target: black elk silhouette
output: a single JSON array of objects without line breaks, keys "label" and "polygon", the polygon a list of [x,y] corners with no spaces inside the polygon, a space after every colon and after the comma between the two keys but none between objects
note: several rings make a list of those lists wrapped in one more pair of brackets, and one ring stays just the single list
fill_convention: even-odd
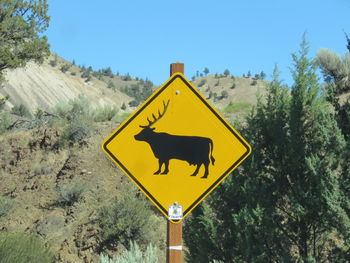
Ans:
[{"label": "black elk silhouette", "polygon": [[[149,123],[146,125],[138,125],[143,129],[138,134],[134,136],[137,141],[146,141],[150,146],[154,155],[158,160],[159,164],[159,169],[153,174],[167,174],[169,171],[169,159],[176,159],[186,161],[191,165],[196,165],[196,169],[191,176],[196,176],[201,166],[204,165],[205,169],[204,175],[200,178],[207,178],[209,174],[209,168],[210,160],[213,166],[215,161],[212,155],[213,147],[213,143],[210,138],[194,136],[189,136],[173,135],[166,133],[158,133],[154,131],[156,129],[151,127],[153,125],[164,116],[169,104],[169,99],[166,104],[163,100],[164,109],[162,113],[158,110],[158,118],[152,113],[153,120],[147,119]],[[162,165],[165,164],[165,169],[161,172]]]}]

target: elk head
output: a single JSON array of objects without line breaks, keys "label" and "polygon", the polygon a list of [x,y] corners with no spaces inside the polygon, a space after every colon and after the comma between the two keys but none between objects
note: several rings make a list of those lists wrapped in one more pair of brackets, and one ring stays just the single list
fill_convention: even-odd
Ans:
[{"label": "elk head", "polygon": [[154,128],[150,127],[153,125],[160,119],[163,117],[168,107],[170,101],[168,100],[166,104],[163,100],[163,106],[164,108],[162,114],[158,109],[158,117],[153,114],[152,113],[153,120],[150,120],[147,116],[148,124],[146,125],[138,125],[142,128],[144,128],[138,134],[134,136],[136,140],[143,141],[148,141],[154,133]]}]

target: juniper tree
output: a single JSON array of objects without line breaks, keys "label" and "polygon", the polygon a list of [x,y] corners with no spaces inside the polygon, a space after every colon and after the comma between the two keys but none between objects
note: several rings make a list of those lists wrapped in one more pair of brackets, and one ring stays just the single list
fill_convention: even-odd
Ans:
[{"label": "juniper tree", "polygon": [[200,247],[202,242],[208,242],[204,245],[211,248],[210,252],[201,251],[199,256],[195,246],[188,243],[190,260],[197,256],[205,259],[203,253],[207,255],[208,260],[219,259],[225,262],[293,262],[332,261],[332,257],[337,250],[337,262],[346,262],[346,251],[339,244],[350,241],[343,233],[350,233],[348,214],[343,206],[344,196],[339,177],[344,147],[344,140],[331,108],[327,102],[317,79],[315,63],[307,57],[308,45],[303,39],[299,55],[293,54],[294,65],[293,74],[294,84],[290,91],[280,83],[276,69],[265,101],[260,99],[255,109],[249,116],[241,131],[253,148],[252,154],[239,169],[239,174],[235,173],[222,184],[207,201],[210,206],[210,213],[202,214],[185,225],[188,230],[194,226],[199,233],[210,231],[204,234],[206,241],[198,237],[196,246]]},{"label": "juniper tree", "polygon": [[[10,0],[0,0],[0,84],[3,79],[3,71],[6,69],[11,69],[25,66],[28,61],[33,60],[37,62],[42,62],[44,57],[49,55],[49,45],[46,37],[39,34],[45,31],[49,22],[49,16],[47,15],[48,5],[46,0],[20,0],[16,1]],[[0,97],[0,108],[9,97],[5,96],[6,97]]]},{"label": "juniper tree", "polygon": [[4,69],[22,67],[30,60],[41,62],[45,56],[49,55],[49,46],[46,36],[42,36],[41,33],[45,31],[49,23],[49,16],[47,15],[48,5],[46,0],[19,0],[15,1],[11,0],[0,0],[0,67],[0,76]]}]

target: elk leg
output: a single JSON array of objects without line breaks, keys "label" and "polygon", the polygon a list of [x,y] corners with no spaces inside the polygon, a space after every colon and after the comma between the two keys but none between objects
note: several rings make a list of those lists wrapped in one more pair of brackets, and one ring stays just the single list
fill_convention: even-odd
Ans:
[{"label": "elk leg", "polygon": [[205,172],[203,176],[200,178],[206,179],[207,178],[209,173],[208,168],[208,163],[204,163],[205,168]]},{"label": "elk leg", "polygon": [[159,174],[160,174],[162,165],[163,163],[164,162],[159,159],[158,160],[159,168],[158,169],[154,174],[154,175]]},{"label": "elk leg", "polygon": [[202,164],[198,164],[195,171],[194,172],[191,176],[196,176],[198,173],[199,169],[201,165]]},{"label": "elk leg", "polygon": [[169,160],[165,160],[164,162],[165,164],[165,168],[163,172],[160,174],[167,174],[169,171],[169,167],[168,169],[169,165]]}]

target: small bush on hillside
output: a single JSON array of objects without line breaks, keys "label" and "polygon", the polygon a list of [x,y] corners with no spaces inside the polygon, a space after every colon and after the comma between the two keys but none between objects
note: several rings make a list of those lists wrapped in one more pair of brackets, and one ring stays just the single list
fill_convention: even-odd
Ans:
[{"label": "small bush on hillside", "polygon": [[198,87],[203,87],[201,86],[205,85],[206,81],[205,79],[202,79],[198,85]]},{"label": "small bush on hillside", "polygon": [[107,106],[105,106],[101,108],[97,108],[92,114],[92,119],[96,122],[110,121],[116,114],[117,114],[118,110],[116,106],[105,105]]},{"label": "small bush on hillside", "polygon": [[124,102],[123,103],[121,107],[122,110],[126,110],[126,106]]},{"label": "small bush on hillside", "polygon": [[76,145],[81,146],[86,145],[86,140],[89,136],[91,132],[91,125],[88,124],[83,122],[77,121],[79,122],[74,122],[67,125],[64,130],[63,134],[61,138],[61,146],[66,146],[67,144],[70,146]]},{"label": "small bush on hillside", "polygon": [[45,247],[43,243],[37,236],[21,233],[16,233],[6,232],[0,234],[0,262],[3,263],[49,263],[54,262],[54,256],[50,249]]},{"label": "small bush on hillside", "polygon": [[43,175],[50,174],[53,170],[51,166],[46,163],[38,163],[34,165],[33,170],[35,175]]},{"label": "small bush on hillside", "polygon": [[148,245],[146,250],[143,253],[137,243],[135,242],[130,241],[130,249],[123,252],[121,255],[111,259],[106,255],[102,254],[100,256],[100,262],[103,263],[156,263],[158,262],[157,253],[157,248],[151,244]]},{"label": "small bush on hillside", "polygon": [[87,97],[83,96],[78,96],[78,98],[71,100],[67,103],[61,103],[57,104],[54,108],[54,112],[60,117],[69,121],[70,121],[89,118],[90,114],[90,101]]},{"label": "small bush on hillside", "polygon": [[121,123],[122,122],[127,119],[130,115],[132,113],[128,112],[122,112],[124,113],[117,114],[112,120],[112,121]]},{"label": "small bush on hillside", "polygon": [[34,117],[37,119],[42,119],[43,115],[44,115],[44,111],[42,109],[38,108],[37,109],[34,115]]},{"label": "small bush on hillside", "polygon": [[0,218],[6,215],[11,209],[14,205],[15,204],[15,200],[5,196],[0,196]]},{"label": "small bush on hillside", "polygon": [[132,101],[131,101],[128,103],[130,107],[136,107],[140,104],[135,100],[134,100]]},{"label": "small bush on hillside", "polygon": [[69,64],[65,64],[60,67],[61,72],[65,73],[66,72],[70,69],[71,66]]},{"label": "small bush on hillside", "polygon": [[133,185],[127,184],[123,188],[120,196],[114,198],[110,205],[101,208],[99,213],[100,217],[101,237],[102,241],[102,247],[111,247],[120,243],[128,248],[130,240],[134,240],[138,243],[144,245],[156,240],[151,240],[157,227],[154,219],[152,219],[152,211],[149,203],[142,195],[141,197]]},{"label": "small bush on hillside", "polygon": [[245,102],[238,102],[231,104],[231,103],[226,107],[223,109],[223,113],[227,114],[241,112],[249,112],[251,110],[252,106],[252,104]]},{"label": "small bush on hillside", "polygon": [[257,85],[257,80],[253,80],[251,83],[252,87],[253,86]]},{"label": "small bush on hillside", "polygon": [[69,184],[62,186],[61,185],[58,189],[59,195],[58,204],[64,206],[72,206],[74,203],[79,201],[82,197],[82,195],[86,187],[84,184],[76,183],[72,183],[74,184]]},{"label": "small bush on hillside", "polygon": [[6,102],[10,97],[11,96],[8,95],[4,96],[0,96],[0,111],[3,110],[4,107]]},{"label": "small bush on hillside", "polygon": [[230,88],[231,89],[232,89],[236,88],[236,84],[234,82]]},{"label": "small bush on hillside", "polygon": [[125,81],[131,81],[132,79],[130,75],[129,74],[128,72],[127,75],[121,77],[122,80]]},{"label": "small bush on hillside", "polygon": [[10,126],[12,122],[8,114],[6,113],[0,115],[0,135],[4,133]]},{"label": "small bush on hillside", "polygon": [[18,105],[15,105],[11,110],[12,114],[23,117],[30,117],[31,115],[28,109],[22,104]]},{"label": "small bush on hillside", "polygon": [[109,81],[107,85],[107,88],[111,89],[115,91],[116,89],[116,88],[115,84],[111,81]]},{"label": "small bush on hillside", "polygon": [[53,67],[56,67],[57,63],[57,62],[56,58],[55,60],[50,60],[49,64]]},{"label": "small bush on hillside", "polygon": [[220,99],[224,99],[227,98],[229,94],[228,93],[226,90],[223,90],[221,93]]}]

